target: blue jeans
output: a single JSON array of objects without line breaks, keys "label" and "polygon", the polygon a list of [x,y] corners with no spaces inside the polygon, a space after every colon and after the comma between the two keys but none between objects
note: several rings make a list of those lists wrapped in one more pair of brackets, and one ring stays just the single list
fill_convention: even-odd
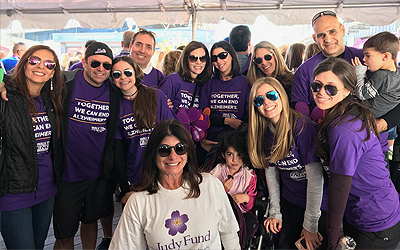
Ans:
[{"label": "blue jeans", "polygon": [[54,197],[53,197],[36,205],[29,207],[11,211],[1,211],[1,232],[7,249],[43,249],[45,240],[46,240],[53,211],[54,201]]}]

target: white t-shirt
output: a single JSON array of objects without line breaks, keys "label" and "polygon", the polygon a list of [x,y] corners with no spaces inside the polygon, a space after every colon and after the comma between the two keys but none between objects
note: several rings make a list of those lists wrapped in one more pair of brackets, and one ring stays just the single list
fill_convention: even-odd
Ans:
[{"label": "white t-shirt", "polygon": [[159,184],[160,189],[156,194],[148,195],[148,191],[133,193],[130,197],[125,207],[111,242],[109,250],[132,249],[149,249],[153,250],[180,249],[221,249],[221,241],[226,249],[240,249],[238,234],[239,228],[231,206],[226,193],[221,182],[217,179],[209,174],[203,174],[203,180],[200,185],[200,196],[196,198],[184,199],[187,195],[187,190],[182,187],[174,190],[168,190],[164,188]]}]

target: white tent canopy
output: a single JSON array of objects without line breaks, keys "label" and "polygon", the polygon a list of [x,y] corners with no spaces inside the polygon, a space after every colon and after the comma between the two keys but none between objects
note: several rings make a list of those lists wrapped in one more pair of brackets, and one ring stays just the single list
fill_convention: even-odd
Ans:
[{"label": "white tent canopy", "polygon": [[346,22],[357,21],[373,25],[386,25],[400,20],[400,1],[396,0],[273,0],[136,0],[89,0],[0,0],[0,28],[7,28],[13,20],[19,20],[25,29],[60,29],[64,28],[69,19],[75,19],[85,28],[110,28],[121,27],[128,17],[134,18],[138,26],[164,23],[169,24],[177,24],[188,23],[191,17],[194,23],[216,23],[223,18],[231,23],[252,24],[258,15],[264,15],[269,20],[277,25],[308,24],[316,12],[327,9],[333,10]]}]

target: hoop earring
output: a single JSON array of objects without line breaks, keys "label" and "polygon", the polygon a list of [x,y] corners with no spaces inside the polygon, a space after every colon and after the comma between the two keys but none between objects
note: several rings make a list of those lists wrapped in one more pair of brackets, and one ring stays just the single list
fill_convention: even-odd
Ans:
[{"label": "hoop earring", "polygon": [[50,90],[52,91],[54,89],[53,86],[52,77],[50,80]]}]

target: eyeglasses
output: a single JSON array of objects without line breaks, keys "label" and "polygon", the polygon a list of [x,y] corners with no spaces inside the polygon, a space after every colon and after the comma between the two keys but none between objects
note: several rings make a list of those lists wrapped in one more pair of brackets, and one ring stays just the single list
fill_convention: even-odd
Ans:
[{"label": "eyeglasses", "polygon": [[[111,75],[113,77],[111,78],[117,79],[121,77],[122,76],[122,72],[117,70],[115,71],[113,71]],[[130,69],[125,69],[123,72],[123,74],[127,77],[131,77],[133,75],[133,71]]]},{"label": "eyeglasses", "polygon": [[[272,58],[273,53],[268,54],[264,55],[264,57],[263,57],[266,61],[270,61]],[[260,57],[253,59],[254,63],[258,64],[257,65],[261,64],[263,59]]]},{"label": "eyeglasses", "polygon": [[222,52],[217,55],[213,55],[211,56],[211,60],[212,62],[216,62],[217,61],[217,57],[221,59],[223,59],[227,58],[228,54],[228,52]]},{"label": "eyeglasses", "polygon": [[[42,61],[42,59],[36,56],[30,56],[28,59],[28,63],[31,65],[39,65]],[[44,66],[50,70],[51,70],[55,69],[56,65],[56,63],[54,61],[50,60],[47,60],[43,61]]]},{"label": "eyeglasses", "polygon": [[102,64],[105,70],[110,70],[112,68],[112,64],[105,62],[102,63],[96,60],[93,60],[90,65],[91,65],[92,68],[96,68],[100,66]]},{"label": "eyeglasses", "polygon": [[314,26],[315,22],[322,16],[327,15],[335,17],[337,17],[336,13],[332,11],[328,10],[324,11],[322,11],[314,15],[314,17],[312,19],[312,26]]},{"label": "eyeglasses", "polygon": [[143,34],[148,34],[154,37],[155,39],[156,35],[154,32],[150,31],[147,30],[143,28],[139,28],[138,33]]},{"label": "eyeglasses", "polygon": [[[270,91],[265,94],[266,98],[272,101],[276,101],[279,97],[279,95],[277,91]],[[253,104],[257,107],[261,107],[264,102],[265,101],[264,96],[260,95],[253,100]]]},{"label": "eyeglasses", "polygon": [[338,92],[339,91],[343,89],[337,89],[337,87],[332,85],[326,84],[328,85],[321,85],[323,84],[316,82],[314,82],[310,84],[310,86],[313,92],[319,92],[323,86],[324,88],[326,93],[330,96],[335,96]]},{"label": "eyeglasses", "polygon": [[162,144],[158,147],[157,151],[158,155],[162,157],[166,157],[170,155],[171,153],[172,148],[174,148],[176,154],[179,155],[185,155],[183,154],[187,153],[187,148],[184,143],[179,142],[174,146],[170,147],[172,146],[166,144]]},{"label": "eyeglasses", "polygon": [[194,63],[198,61],[199,60],[204,63],[205,61],[206,63],[207,56],[205,55],[198,57],[194,55],[189,55],[191,56],[188,56],[189,61],[192,63]]}]

